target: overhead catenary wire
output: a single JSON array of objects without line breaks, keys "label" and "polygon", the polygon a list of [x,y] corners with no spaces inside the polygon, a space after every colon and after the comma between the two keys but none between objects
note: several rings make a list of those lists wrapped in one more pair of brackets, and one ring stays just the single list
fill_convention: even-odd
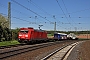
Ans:
[{"label": "overhead catenary wire", "polygon": [[10,0],[12,1],[26,9],[40,17],[50,22],[52,21],[50,21],[44,17],[35,12],[30,9],[19,3],[14,0]]},{"label": "overhead catenary wire", "polygon": [[[35,3],[31,0],[30,1],[28,0],[27,1],[32,4],[40,10],[46,14],[52,17],[52,15],[47,12],[42,8]],[[53,17],[56,21],[57,19],[54,18],[55,15],[53,15]],[[64,28],[62,26],[58,25],[58,26]],[[61,21],[60,20],[60,22],[61,22]]]},{"label": "overhead catenary wire", "polygon": [[56,1],[59,6],[59,7],[63,13],[66,19],[67,19],[70,24],[70,25],[74,27],[69,21],[67,17],[62,8],[58,1],[59,0],[56,0]]},{"label": "overhead catenary wire", "polygon": [[35,12],[30,9],[19,3],[14,0],[10,0],[12,1],[26,9],[31,12],[44,19],[50,22],[52,21],[50,21],[44,17]]},{"label": "overhead catenary wire", "polygon": [[[20,11],[13,8],[12,9],[13,11],[19,13],[17,14],[21,14],[25,16],[29,16],[23,12]],[[1,5],[2,7],[7,9],[7,6],[4,5],[0,3],[0,7]],[[11,2],[11,4],[12,4],[12,3]]]},{"label": "overhead catenary wire", "polygon": [[33,5],[46,14],[50,16],[53,16],[47,12],[42,8],[31,0],[29,1],[30,0],[26,0],[30,3],[28,4],[32,4]]},{"label": "overhead catenary wire", "polygon": [[[53,19],[57,21],[56,17],[54,16],[56,15],[52,15],[47,12],[42,8],[35,3],[31,0],[29,1],[27,0],[28,2],[32,4],[40,10],[46,14],[52,17],[53,18],[55,18]],[[59,25],[58,26],[63,28],[65,28]],[[62,23],[63,22],[59,21],[60,22]]]},{"label": "overhead catenary wire", "polygon": [[[24,19],[22,19],[18,17],[12,16],[12,18],[13,18],[24,21],[30,23],[28,24],[33,24],[40,25],[35,22],[31,22]],[[12,9],[13,10],[16,12],[18,12],[20,15],[21,13],[24,14],[22,12]],[[3,15],[8,16],[6,14],[0,13]],[[7,6],[2,5],[3,6],[4,6],[5,9],[6,7]],[[52,24],[52,23],[53,22],[49,23]],[[51,28],[48,26],[47,26],[47,27]],[[24,15],[26,16],[25,13]],[[46,23],[48,22],[43,22]],[[15,23],[11,23],[14,24],[15,24]],[[17,24],[18,23],[16,23],[16,24]]]},{"label": "overhead catenary wire", "polygon": [[[20,17],[11,16],[11,18],[13,18],[23,21],[28,22],[25,24],[29,23],[27,24],[31,24],[40,25],[35,22],[31,22],[24,19],[18,18]],[[13,24],[24,24],[22,23],[10,23]],[[7,14],[1,13],[0,14],[7,16]],[[47,23],[45,22],[44,22],[45,24]],[[47,26],[47,27],[51,28],[48,26]],[[40,23],[41,23],[41,22],[40,21]],[[51,23],[52,23],[52,22],[51,21]]]},{"label": "overhead catenary wire", "polygon": [[51,22],[51,21],[42,16],[28,8],[23,5],[19,3],[14,0],[10,0],[12,1],[26,9],[40,17],[50,22]]},{"label": "overhead catenary wire", "polygon": [[[29,22],[29,24],[33,24],[40,25],[35,23],[36,22],[31,22],[25,19],[19,18],[20,17],[10,16],[13,18],[20,20],[27,22]],[[11,9],[14,11],[19,13],[20,14],[24,14],[26,17],[26,14],[16,10],[17,9]],[[2,8],[4,6],[4,8],[8,8],[7,7],[2,4],[0,6],[2,5]],[[0,14],[2,14],[6,16],[8,16],[6,14],[2,13]],[[28,15],[27,14],[27,16],[28,16]],[[50,28],[50,27],[49,26],[49,28]]]},{"label": "overhead catenary wire", "polygon": [[63,0],[62,1],[63,3],[67,13],[70,19],[75,23],[75,21],[71,19],[71,17],[65,4]]},{"label": "overhead catenary wire", "polygon": [[67,13],[70,18],[70,16],[68,10],[63,0],[62,1],[63,3]]}]

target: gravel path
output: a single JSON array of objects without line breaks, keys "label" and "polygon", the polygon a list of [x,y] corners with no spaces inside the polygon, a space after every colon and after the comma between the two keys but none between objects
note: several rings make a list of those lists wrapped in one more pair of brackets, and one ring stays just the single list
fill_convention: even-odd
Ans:
[{"label": "gravel path", "polygon": [[89,40],[87,41],[86,41],[76,46],[72,51],[67,60],[90,60],[90,40]]}]

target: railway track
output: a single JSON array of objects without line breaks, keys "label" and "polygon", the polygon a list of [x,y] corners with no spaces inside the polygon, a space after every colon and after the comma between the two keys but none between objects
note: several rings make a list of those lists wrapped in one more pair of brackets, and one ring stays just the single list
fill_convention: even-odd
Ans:
[{"label": "railway track", "polygon": [[52,42],[39,44],[31,45],[23,46],[22,48],[18,48],[16,47],[12,49],[13,48],[8,49],[4,51],[4,49],[1,49],[0,52],[0,59],[3,59],[16,55],[27,52],[32,51],[37,49],[42,48],[53,45],[58,44],[64,41],[60,41],[58,42]]},{"label": "railway track", "polygon": [[23,46],[27,44],[18,44],[16,45],[12,45],[4,46],[0,46],[0,49],[10,48],[14,47]]},{"label": "railway track", "polygon": [[[51,42],[39,44],[30,45],[26,45],[15,47],[13,49],[13,47],[6,50],[7,49],[0,49],[0,59],[4,60],[5,59],[10,58],[12,56],[18,55],[23,53],[35,50],[46,47],[51,46],[57,44],[68,42],[71,42],[69,41],[58,41],[56,42]],[[75,42],[74,40],[73,42]],[[18,47],[19,47],[19,48],[18,49]]]},{"label": "railway track", "polygon": [[41,59],[42,60],[66,60],[73,48],[80,43],[84,42],[83,41],[79,41],[79,42],[72,43],[62,47],[53,52]]}]

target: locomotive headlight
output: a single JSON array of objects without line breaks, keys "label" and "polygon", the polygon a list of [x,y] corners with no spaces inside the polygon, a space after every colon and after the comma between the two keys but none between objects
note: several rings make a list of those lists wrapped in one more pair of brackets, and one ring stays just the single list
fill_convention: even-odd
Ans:
[{"label": "locomotive headlight", "polygon": [[18,35],[21,36],[23,35]]},{"label": "locomotive headlight", "polygon": [[28,35],[25,35],[25,37],[28,37]]}]

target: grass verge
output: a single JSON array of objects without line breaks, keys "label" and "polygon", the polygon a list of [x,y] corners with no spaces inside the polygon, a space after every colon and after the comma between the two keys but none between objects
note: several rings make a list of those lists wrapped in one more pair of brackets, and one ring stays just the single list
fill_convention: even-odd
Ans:
[{"label": "grass verge", "polygon": [[0,42],[0,46],[5,46],[12,45],[21,44],[16,40],[11,40],[13,41],[8,41]]}]

